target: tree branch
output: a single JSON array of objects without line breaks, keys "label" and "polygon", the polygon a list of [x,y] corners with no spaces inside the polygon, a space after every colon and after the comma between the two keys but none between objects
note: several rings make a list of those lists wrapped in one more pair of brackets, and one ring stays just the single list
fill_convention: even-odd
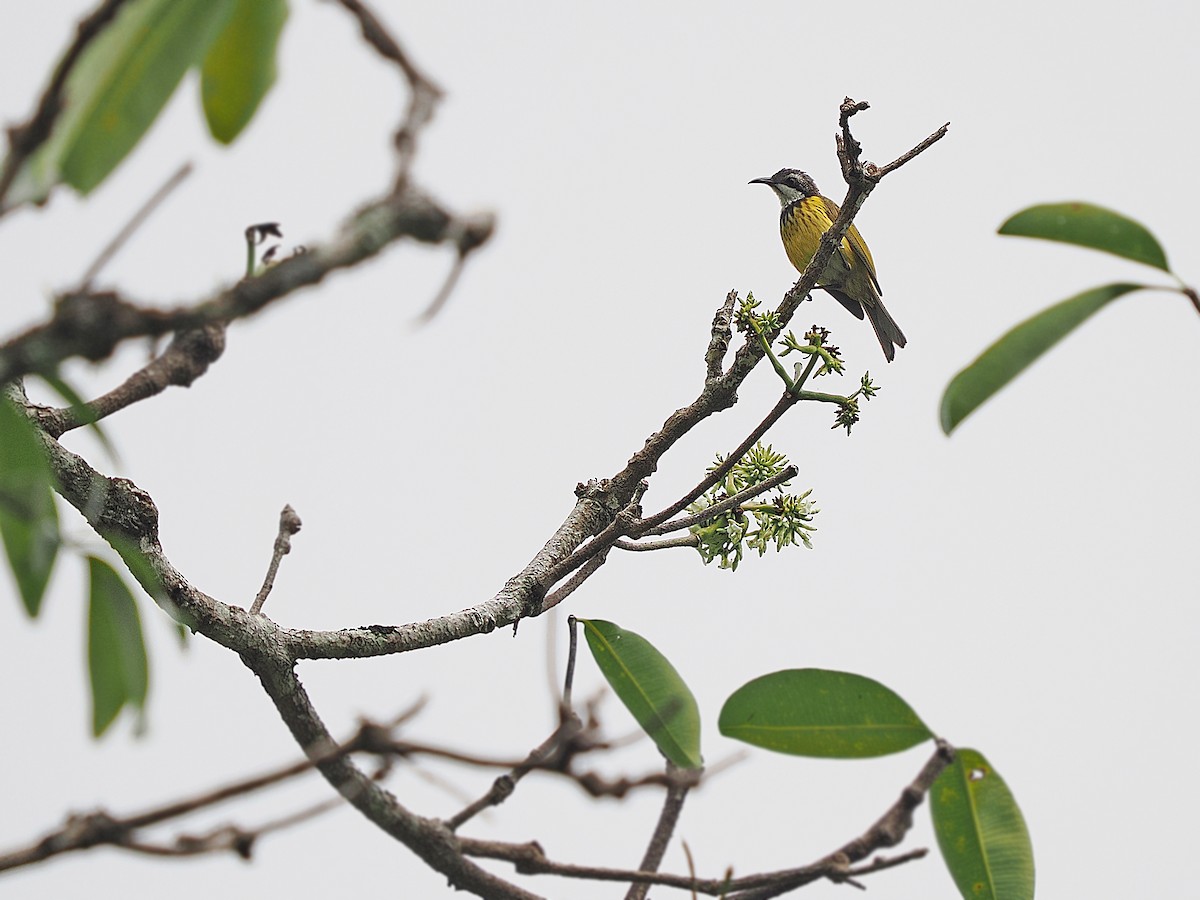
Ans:
[{"label": "tree branch", "polygon": [[[668,788],[659,818],[646,851],[639,866],[639,871],[656,872],[660,866],[683,808],[689,787],[686,783],[672,783]],[[626,895],[626,900],[644,900],[648,893],[650,885],[646,882],[632,884]],[[668,773],[672,772],[676,767],[668,761],[667,766]]]}]

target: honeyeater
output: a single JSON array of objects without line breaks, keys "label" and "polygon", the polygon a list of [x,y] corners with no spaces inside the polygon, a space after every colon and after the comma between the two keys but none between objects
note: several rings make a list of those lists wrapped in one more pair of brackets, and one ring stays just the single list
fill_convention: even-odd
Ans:
[{"label": "honeyeater", "polygon": [[[869,319],[888,361],[893,361],[896,346],[905,347],[906,338],[895,321],[882,304],[880,288],[871,254],[859,231],[851,224],[838,252],[832,256],[818,280],[817,286],[833,296],[856,317]],[[803,171],[785,168],[768,177],[753,179],[749,184],[767,184],[781,201],[780,232],[787,256],[796,269],[803,272],[819,246],[820,240],[840,211],[837,203],[820,194],[812,178]]]}]

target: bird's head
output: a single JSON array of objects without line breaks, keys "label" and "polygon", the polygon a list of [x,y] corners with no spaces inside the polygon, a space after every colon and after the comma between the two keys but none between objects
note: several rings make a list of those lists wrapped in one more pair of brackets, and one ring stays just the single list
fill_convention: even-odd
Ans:
[{"label": "bird's head", "polygon": [[780,170],[771,176],[753,179],[749,184],[759,183],[768,185],[775,193],[783,206],[806,197],[814,196],[819,193],[814,181],[809,175],[802,171],[794,169],[785,168]]}]

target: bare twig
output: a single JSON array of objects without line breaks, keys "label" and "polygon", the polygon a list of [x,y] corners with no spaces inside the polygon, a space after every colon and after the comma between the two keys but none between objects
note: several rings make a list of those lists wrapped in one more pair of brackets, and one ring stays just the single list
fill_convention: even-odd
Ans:
[{"label": "bare twig", "polygon": [[214,323],[178,332],[165,350],[148,364],[128,377],[122,384],[80,408],[37,409],[36,414],[45,432],[56,438],[69,431],[103,419],[135,403],[156,395],[170,386],[189,386],[206,372],[211,364],[220,358],[225,349],[226,329],[223,323]]},{"label": "bare twig", "polygon": [[85,273],[79,286],[73,293],[89,293],[94,281],[104,267],[172,192],[192,173],[193,169],[191,162],[186,162],[175,171],[168,179],[133,215],[125,225],[103,249]]},{"label": "bare twig", "polygon": [[607,558],[607,552],[599,552],[585,563],[560,587],[546,596],[541,603],[540,612],[544,612],[560,604],[576,590],[604,564]]},{"label": "bare twig", "polygon": [[[689,788],[686,783],[672,783],[668,788],[658,821],[639,867],[639,871],[656,872],[660,866],[682,810]],[[648,893],[650,885],[646,882],[632,884],[626,895],[626,900],[644,900]],[[668,774],[677,769],[674,765],[668,761],[667,768]]]},{"label": "bare twig", "polygon": [[613,546],[618,549],[636,552],[644,552],[678,548],[694,548],[699,546],[699,539],[693,534],[689,534],[658,540],[632,540],[620,539],[614,542]]},{"label": "bare twig", "polygon": [[577,620],[574,616],[568,616],[567,622],[569,639],[568,657],[561,702],[561,706],[570,709],[572,704],[572,694],[578,643]]},{"label": "bare twig", "polygon": [[897,846],[904,838],[913,825],[912,812],[922,804],[926,795],[940,774],[954,760],[954,750],[946,741],[937,739],[935,752],[924,765],[912,783],[903,790],[899,799],[865,832],[811,866],[796,870],[793,875],[781,879],[775,884],[730,894],[729,900],[766,900],[812,882],[811,870],[824,869],[822,877],[839,880],[871,871],[876,871],[918,858],[925,853],[912,853],[886,861],[877,860],[865,869],[852,870],[853,864],[861,861],[880,849]]},{"label": "bare twig", "polygon": [[[141,843],[136,838],[138,831],[173,820],[236,798],[254,793],[312,771],[320,760],[306,759],[186,798],[124,816],[114,816],[103,810],[69,816],[61,828],[44,836],[29,847],[0,854],[0,872],[45,860],[58,855],[106,844],[151,852],[177,852],[166,850],[153,851],[146,849],[152,845]],[[324,758],[333,759],[361,749],[363,728],[344,744],[333,746]],[[265,831],[260,828],[252,831],[236,829],[239,833],[259,835]],[[216,849],[228,849],[228,844],[191,852],[210,852]],[[277,830],[285,826],[273,822],[266,830]],[[298,815],[308,818],[316,813],[309,811]],[[214,843],[211,838],[198,843]],[[338,798],[335,805],[345,802]]]},{"label": "bare twig", "polygon": [[510,771],[498,777],[487,793],[447,820],[445,824],[453,832],[485,809],[502,804],[513,792],[517,783],[530,772],[542,766],[561,752],[563,747],[573,743],[576,735],[580,733],[582,726],[577,716],[564,706],[564,713],[561,717],[559,725],[547,739],[530,753],[524,761],[512,767]]},{"label": "bare twig", "polygon": [[481,235],[468,229],[464,229],[456,240],[457,254],[455,261],[442,286],[431,302],[417,317],[414,324],[420,326],[428,323],[440,312],[452,293],[465,266],[468,256],[482,245]]},{"label": "bare twig", "polygon": [[449,298],[465,265],[465,254],[458,254],[451,269],[438,292],[427,306],[414,320],[414,325],[421,326],[429,323],[441,310]]},{"label": "bare twig", "polygon": [[394,144],[399,160],[394,193],[405,189],[412,160],[415,156],[417,136],[432,118],[436,105],[442,96],[442,90],[419,70],[399,44],[366,5],[358,0],[336,0],[358,20],[363,37],[376,52],[399,67],[410,89],[409,102],[405,116],[394,137]]},{"label": "bare twig", "polygon": [[893,846],[903,838],[911,826],[911,812],[918,806],[937,777],[953,757],[953,749],[940,740],[937,750],[899,800],[865,833],[838,850],[807,866],[734,878],[727,874],[720,878],[709,879],[640,870],[626,870],[559,863],[547,858],[543,849],[536,843],[519,844],[459,838],[463,853],[473,856],[503,860],[513,863],[517,871],[526,874],[547,874],[579,879],[668,886],[733,900],[760,900],[781,895],[821,879],[843,882],[922,858],[926,851],[918,850],[890,858],[878,858],[857,868],[852,865],[879,849]]},{"label": "bare twig", "polygon": [[290,504],[284,506],[280,514],[277,536],[274,543],[272,556],[264,582],[250,609],[252,615],[259,614],[272,588],[282,558],[291,551],[291,537],[301,530],[301,520]]},{"label": "bare twig", "polygon": [[910,161],[925,150],[947,135],[950,123],[947,122],[913,148],[900,156],[895,160],[878,169],[873,173],[877,178],[881,178]]}]

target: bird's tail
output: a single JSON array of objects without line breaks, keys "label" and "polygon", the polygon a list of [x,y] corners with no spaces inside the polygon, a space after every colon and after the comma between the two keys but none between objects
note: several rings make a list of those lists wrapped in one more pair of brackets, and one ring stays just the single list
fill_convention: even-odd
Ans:
[{"label": "bird's tail", "polygon": [[906,338],[898,325],[884,306],[878,292],[872,291],[874,302],[863,304],[867,316],[880,343],[887,361],[891,362],[894,358],[896,346],[902,348],[906,346]]}]

